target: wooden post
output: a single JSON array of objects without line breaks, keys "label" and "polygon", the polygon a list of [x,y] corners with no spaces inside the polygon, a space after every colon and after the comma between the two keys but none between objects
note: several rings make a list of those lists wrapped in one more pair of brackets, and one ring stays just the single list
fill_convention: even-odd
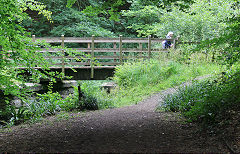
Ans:
[{"label": "wooden post", "polygon": [[[117,48],[116,43],[115,41],[113,44],[113,49],[115,50]],[[116,62],[116,58],[115,58],[117,55],[115,51],[114,54],[114,62]]]},{"label": "wooden post", "polygon": [[35,42],[36,41],[35,36],[36,35],[32,35],[32,41]]},{"label": "wooden post", "polygon": [[[91,47],[91,43],[88,43],[88,49],[92,48]],[[89,59],[86,60],[88,61],[86,62],[91,63],[91,60]]]},{"label": "wooden post", "polygon": [[63,57],[62,58],[62,70],[63,76],[65,73],[65,64],[64,60],[65,62],[64,58],[65,54],[64,49],[64,35],[61,35],[61,40],[62,40],[61,44]]},{"label": "wooden post", "polygon": [[94,40],[95,36],[93,34],[92,36],[91,49],[91,79],[95,78],[94,77],[94,62],[93,64],[94,60],[93,57],[94,59]]},{"label": "wooden post", "polygon": [[140,57],[142,57],[142,53],[143,47],[142,43],[139,43],[140,55]]},{"label": "wooden post", "polygon": [[148,57],[150,60],[151,56],[151,35],[149,35],[148,38]]},{"label": "wooden post", "polygon": [[174,47],[174,49],[176,49],[180,36],[177,36],[175,40]]},{"label": "wooden post", "polygon": [[177,48],[176,47],[176,38],[174,38],[173,43],[173,49]]},{"label": "wooden post", "polygon": [[120,64],[121,64],[123,59],[122,54],[122,35],[120,35],[119,40],[119,45],[120,59]]}]

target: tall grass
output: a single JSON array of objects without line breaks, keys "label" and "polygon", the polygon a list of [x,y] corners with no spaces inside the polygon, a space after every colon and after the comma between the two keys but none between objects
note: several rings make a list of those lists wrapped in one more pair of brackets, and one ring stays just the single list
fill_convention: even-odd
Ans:
[{"label": "tall grass", "polygon": [[101,89],[101,85],[107,81],[82,81],[80,82],[82,93],[83,91],[83,96],[80,101],[80,108],[82,109],[93,110],[102,109],[111,108],[115,107],[114,103],[115,103],[114,99],[110,97],[104,89]]},{"label": "tall grass", "polygon": [[230,70],[226,72],[226,75],[221,76],[217,78],[216,77],[212,79],[194,83],[192,85],[180,88],[177,93],[171,95],[165,96],[163,104],[159,106],[168,111],[179,111],[190,121],[197,121],[205,125],[208,124],[214,124],[217,120],[217,116],[225,112],[230,108],[240,103],[240,67],[238,67]]},{"label": "tall grass", "polygon": [[112,93],[112,97],[115,97],[117,100],[117,106],[121,106],[133,104],[138,102],[152,93],[160,91],[166,88],[172,87],[180,84],[188,80],[190,80],[202,75],[215,73],[221,71],[220,67],[216,64],[212,63],[202,63],[186,64],[173,61],[163,61],[158,58],[154,58],[156,59],[142,60],[129,62],[117,67],[113,79],[119,86],[115,93]]},{"label": "tall grass", "polygon": [[[30,119],[35,120],[40,119],[42,116],[54,114],[59,111],[70,111],[74,109],[87,110],[91,110],[111,108],[135,104],[152,94],[167,88],[176,86],[184,82],[206,74],[212,74],[220,72],[221,68],[217,64],[209,62],[204,56],[204,54],[192,54],[190,58],[188,54],[184,55],[180,49],[175,51],[171,51],[167,54],[163,53],[154,54],[152,59],[129,61],[121,65],[116,68],[114,77],[112,79],[118,86],[108,94],[105,90],[101,89],[101,84],[109,81],[81,81],[80,83],[83,94],[82,98],[78,101],[78,93],[75,86],[75,91],[74,95],[64,99],[57,93],[48,92],[48,93],[39,95],[38,101],[30,102],[20,109],[13,107],[0,112],[0,115],[11,113],[14,113],[14,116],[10,115],[9,122],[16,123]],[[188,59],[183,60],[187,55]],[[191,95],[196,96],[195,92]],[[193,92],[192,88],[190,91]],[[174,103],[172,103],[173,107]]]}]

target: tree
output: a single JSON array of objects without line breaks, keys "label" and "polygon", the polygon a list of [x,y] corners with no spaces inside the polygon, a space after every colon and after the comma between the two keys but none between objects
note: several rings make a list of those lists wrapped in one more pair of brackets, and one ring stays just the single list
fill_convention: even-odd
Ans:
[{"label": "tree", "polygon": [[205,41],[204,41],[199,45],[198,50],[202,50],[210,47],[216,52],[218,56],[217,59],[219,62],[220,63],[226,65],[231,68],[231,66],[235,64],[239,64],[240,60],[240,34],[240,22],[239,1],[232,5],[235,5],[238,10],[233,16],[224,20],[227,25],[227,26],[224,30],[224,31],[220,36],[213,39],[208,39]]},{"label": "tree", "polygon": [[87,15],[81,12],[88,5],[95,5],[92,2],[87,0],[79,2],[78,0],[76,3],[77,5],[74,4],[71,8],[66,7],[68,1],[64,0],[51,0],[47,1],[43,0],[38,0],[45,5],[48,10],[52,12],[52,22],[51,23],[45,18],[37,14],[36,11],[28,11],[31,18],[24,20],[22,25],[26,28],[26,30],[37,36],[59,36],[63,35],[68,36],[84,37],[88,37],[92,35],[99,36],[113,37],[114,36],[113,32],[115,28],[113,22],[109,20],[104,16],[95,16]]},{"label": "tree", "polygon": [[154,25],[157,30],[157,36],[162,37],[166,35],[169,31],[173,31],[175,34],[175,36],[180,36],[183,41],[202,41],[208,39],[212,39],[220,36],[224,29],[226,28],[227,24],[224,20],[228,17],[231,17],[235,10],[231,6],[232,2],[229,0],[195,0],[193,4],[187,9],[183,11],[177,6],[172,6],[172,11],[163,10],[161,15],[160,13],[158,18],[162,21]]},{"label": "tree", "polygon": [[17,1],[13,0],[0,0],[0,9],[1,7],[0,14],[1,19],[0,22],[0,42],[1,46],[0,57],[0,90],[4,92],[5,95],[10,94],[16,96],[23,97],[25,93],[19,86],[27,80],[22,76],[18,74],[23,73],[23,71],[17,70],[16,67],[27,67],[29,72],[32,74],[31,79],[36,82],[39,80],[39,75],[44,75],[32,67],[36,65],[47,69],[47,63],[44,59],[40,54],[36,52],[37,47],[36,46],[37,44],[32,42],[30,38],[29,39],[29,34],[25,30],[20,24],[24,19],[28,18],[28,15],[24,12],[28,9],[37,11],[45,16],[50,20],[51,12],[44,10],[45,6],[33,0],[21,0]]}]

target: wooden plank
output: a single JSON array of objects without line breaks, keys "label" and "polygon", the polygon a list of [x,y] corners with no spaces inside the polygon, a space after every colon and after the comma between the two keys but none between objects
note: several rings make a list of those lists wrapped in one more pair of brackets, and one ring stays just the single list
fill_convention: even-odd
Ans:
[{"label": "wooden plank", "polygon": [[[64,50],[64,35],[62,35],[61,38],[62,41],[61,44],[62,49],[63,47],[62,52],[63,56],[65,55]],[[62,59],[62,72],[64,76],[65,73],[64,64],[65,66],[64,61],[64,57]]]},{"label": "wooden plank", "polygon": [[94,66],[93,68],[94,64],[94,59],[93,61],[94,55],[94,37],[96,36],[92,35],[92,39],[91,50],[92,48],[91,53],[91,79],[95,78],[94,77]]},{"label": "wooden plank", "polygon": [[[113,52],[119,51],[119,49],[105,48],[94,48],[94,53],[115,53]],[[142,52],[148,52],[148,49],[132,48],[122,48],[122,52],[124,53],[131,52],[141,53]],[[74,52],[79,52],[79,54],[87,53],[91,53],[91,48],[90,50],[86,48],[79,48]],[[46,49],[44,49],[40,51],[37,51],[43,53],[47,52],[52,53],[57,53],[61,51],[49,50],[49,51]],[[159,48],[161,49],[151,49],[151,51],[158,51],[165,50],[167,49],[163,49]]]},{"label": "wooden plank", "polygon": [[61,43],[62,42],[61,37],[39,37],[35,39],[37,40],[44,41],[48,43]]},{"label": "wooden plank", "polygon": [[151,56],[151,35],[149,35],[148,38],[148,57],[150,60]]},{"label": "wooden plank", "polygon": [[[116,42],[114,42],[113,47],[114,50],[117,50],[117,46]],[[114,52],[114,56],[117,56],[117,54],[118,53]],[[116,62],[116,59],[114,59],[114,62]]]},{"label": "wooden plank", "polygon": [[[119,56],[96,56],[93,58],[98,59],[119,59]],[[84,60],[90,59],[92,58],[87,58],[80,56],[65,56],[65,59],[77,59],[75,60],[80,59],[84,58],[82,59]],[[44,58],[49,59],[62,59],[62,56],[47,56]]]},{"label": "wooden plank", "polygon": [[[119,62],[96,62],[96,64],[92,63],[84,62],[69,62],[64,64],[66,65],[64,66],[71,66],[72,64],[72,66],[76,65],[80,66],[81,65],[87,65],[91,66],[91,70],[92,68],[92,67],[96,66],[100,65],[98,66],[105,65],[110,65],[110,66],[114,65],[118,65],[121,63]],[[61,63],[55,63],[51,65],[57,66],[61,66]]]},{"label": "wooden plank", "polygon": [[104,65],[102,66],[108,65],[112,66],[115,65],[119,65],[121,63],[119,62],[100,62],[97,64]]},{"label": "wooden plank", "polygon": [[149,57],[147,56],[123,56],[123,59],[131,59],[144,58],[144,59]]},{"label": "wooden plank", "polygon": [[[91,43],[91,38],[87,38],[73,37],[65,37],[65,43]],[[125,43],[148,43],[148,39],[146,38],[122,38],[122,42]],[[99,38],[95,38],[95,43],[118,43],[119,41],[119,39],[117,38],[105,38],[97,37]],[[57,37],[39,37],[35,39],[38,40],[44,40],[48,43],[61,43],[61,38]],[[159,43],[166,39],[161,38],[153,38],[152,41],[152,43]],[[175,39],[167,39],[172,41]]]},{"label": "wooden plank", "polygon": [[[119,59],[119,56],[95,56],[94,58],[97,60],[115,60]],[[122,56],[122,59],[135,58],[147,58],[147,56]],[[60,56],[55,56],[57,57],[51,56],[47,56],[46,59],[56,60],[60,60],[63,58]],[[81,60],[81,58],[82,57],[77,57],[65,56],[65,60],[77,60],[76,58],[80,59]],[[83,61],[79,61],[79,62],[83,62],[92,58],[85,58],[83,59],[82,60]],[[88,62],[89,64],[91,63],[89,62]]]},{"label": "wooden plank", "polygon": [[35,35],[32,35],[32,41],[35,42],[36,40],[36,39]]},{"label": "wooden plank", "polygon": [[150,51],[153,53],[166,52],[170,52],[168,50],[164,49],[160,50],[154,50]]},{"label": "wooden plank", "polygon": [[178,44],[200,44],[202,42],[190,41],[186,42],[180,41],[178,41]]},{"label": "wooden plank", "polygon": [[142,53],[143,47],[142,43],[139,43],[140,56],[142,56]]},{"label": "wooden plank", "polygon": [[122,63],[122,35],[120,35],[119,40],[119,49],[120,55],[119,60],[120,58],[120,63]]},{"label": "wooden plank", "polygon": [[[87,69],[91,69],[91,66],[70,66],[72,67],[66,66],[65,69],[78,68]],[[115,66],[94,66],[94,69],[111,69],[117,67]],[[52,69],[61,69],[61,67],[53,66],[48,68]],[[18,67],[15,69],[28,69],[25,67]],[[43,69],[40,67],[34,67],[34,69]]]},{"label": "wooden plank", "polygon": [[113,55],[115,56],[95,56],[95,59],[119,59],[119,56],[115,55],[117,56]]},{"label": "wooden plank", "polygon": [[173,43],[173,49],[176,49],[176,40],[174,38]]},{"label": "wooden plank", "polygon": [[[67,62],[69,63],[65,63],[65,65],[89,65],[89,67],[91,63],[87,62]],[[57,66],[61,66],[61,63],[54,63],[51,65]]]},{"label": "wooden plank", "polygon": [[154,43],[161,43],[165,40],[173,41],[175,39],[171,39],[157,38],[151,38],[151,42]]}]

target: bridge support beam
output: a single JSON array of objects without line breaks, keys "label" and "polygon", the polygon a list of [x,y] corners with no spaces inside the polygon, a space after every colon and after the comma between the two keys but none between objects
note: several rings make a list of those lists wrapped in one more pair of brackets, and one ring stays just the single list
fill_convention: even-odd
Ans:
[{"label": "bridge support beam", "polygon": [[[73,77],[69,80],[104,80],[110,77],[113,77],[115,69],[114,67],[104,68],[102,68],[94,67],[94,75],[93,79],[92,76],[91,67],[87,68],[75,68],[76,72],[69,68],[65,68],[65,76],[71,76]],[[55,71],[60,72],[62,71],[61,68],[52,68],[51,71]]]}]

